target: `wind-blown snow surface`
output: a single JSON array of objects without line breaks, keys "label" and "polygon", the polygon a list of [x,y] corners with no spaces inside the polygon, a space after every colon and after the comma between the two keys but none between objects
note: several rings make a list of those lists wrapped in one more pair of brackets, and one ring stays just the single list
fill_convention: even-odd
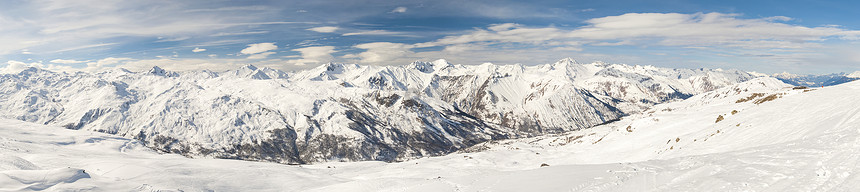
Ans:
[{"label": "wind-blown snow surface", "polygon": [[620,118],[624,114],[635,114],[657,103],[680,99],[753,78],[748,74],[737,70],[674,69],[599,63],[579,64],[571,59],[565,59],[553,64],[534,66],[485,64],[476,66],[453,65],[443,60],[432,62],[416,62],[403,66],[362,66],[351,64],[327,64],[310,70],[288,73],[272,69],[249,66],[226,72],[195,71],[187,72],[170,72],[156,67],[148,71],[135,73],[120,69],[98,73],[57,73],[31,68],[16,74],[0,76],[0,117],[84,130],[108,133],[139,140],[152,149],[192,156],[205,156],[291,163],[372,160],[391,161],[446,154],[485,141],[543,135],[590,127]]},{"label": "wind-blown snow surface", "polygon": [[136,141],[101,133],[72,130],[12,120],[0,120],[0,190],[74,190],[81,189],[111,191],[141,190],[230,191],[545,191],[849,191],[860,187],[860,107],[860,101],[855,96],[860,94],[860,81],[818,89],[798,89],[771,78],[760,78],[699,95],[684,101],[655,106],[652,110],[607,125],[561,134],[487,143],[475,146],[488,148],[482,152],[452,154],[440,157],[424,158],[397,163],[367,162],[332,162],[301,166],[218,159],[191,159],[176,155],[154,153]]}]

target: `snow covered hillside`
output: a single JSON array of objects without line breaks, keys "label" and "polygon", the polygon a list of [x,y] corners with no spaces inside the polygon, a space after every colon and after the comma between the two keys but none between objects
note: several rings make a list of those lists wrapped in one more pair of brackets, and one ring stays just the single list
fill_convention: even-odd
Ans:
[{"label": "snow covered hillside", "polygon": [[416,62],[402,66],[361,66],[353,64],[327,64],[308,70],[291,73],[251,66],[224,72],[199,71],[173,72],[156,67],[144,72],[135,72],[119,69],[97,73],[58,73],[32,68],[17,73],[0,76],[0,117],[83,130],[102,132],[142,141],[144,145],[160,151],[186,155],[293,163],[372,160],[393,161],[446,154],[486,141],[544,135],[586,128],[615,120],[626,114],[637,114],[655,104],[681,99],[751,79],[752,75],[736,70],[674,69],[601,63],[579,64],[570,58],[555,63],[535,66],[511,65],[454,65],[442,60],[431,62]]},{"label": "snow covered hillside", "polygon": [[280,164],[218,159],[190,159],[177,155],[156,153],[137,141],[107,134],[49,126],[15,120],[0,120],[0,190],[60,190],[139,191],[167,190],[198,191],[420,191],[849,191],[860,187],[860,112],[860,102],[855,96],[860,94],[860,81],[824,88],[798,89],[772,78],[759,78],[750,81],[704,93],[683,101],[658,105],[643,113],[630,116],[616,122],[588,129],[521,139],[493,141],[475,146],[481,152],[465,152],[395,163],[371,162],[330,162],[311,165],[292,166]]}]

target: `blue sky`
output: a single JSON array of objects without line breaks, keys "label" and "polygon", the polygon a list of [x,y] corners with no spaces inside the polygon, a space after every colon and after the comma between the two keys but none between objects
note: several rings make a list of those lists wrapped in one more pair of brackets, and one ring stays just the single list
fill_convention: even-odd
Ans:
[{"label": "blue sky", "polygon": [[860,7],[860,3],[853,1],[811,1],[807,0],[767,1],[528,1],[217,1],[115,1],[93,0],[67,1],[35,1],[1,0],[0,18],[0,72],[12,72],[33,66],[59,71],[98,71],[119,67],[134,70],[144,70],[156,65],[169,70],[226,70],[249,64],[286,70],[301,70],[329,62],[358,63],[368,65],[402,65],[417,60],[445,59],[456,64],[479,64],[484,63],[537,65],[571,57],[581,62],[599,61],[681,68],[731,68],[768,73],[786,72],[807,74],[860,71],[860,14],[851,8]]}]

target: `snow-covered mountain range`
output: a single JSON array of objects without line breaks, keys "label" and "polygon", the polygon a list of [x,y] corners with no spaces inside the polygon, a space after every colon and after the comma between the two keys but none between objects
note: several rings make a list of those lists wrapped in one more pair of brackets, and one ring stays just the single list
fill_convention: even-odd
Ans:
[{"label": "snow-covered mountain range", "polygon": [[326,162],[310,165],[288,166],[271,163],[183,157],[176,155],[155,153],[138,141],[117,136],[0,118],[0,190],[19,191],[252,191],[690,191],[850,191],[860,187],[857,162],[860,158],[860,101],[853,97],[860,94],[860,81],[821,88],[798,88],[769,77],[762,77],[697,95],[683,101],[660,104],[640,113],[626,116],[621,120],[587,129],[525,138],[486,142],[454,154],[395,163],[367,162]]},{"label": "snow-covered mountain range", "polygon": [[855,72],[850,74],[842,73],[838,73],[819,75],[801,75],[786,73],[781,73],[773,74],[772,77],[776,78],[784,82],[792,85],[812,87],[831,86],[845,83],[860,79],[860,72]]},{"label": "snow-covered mountain range", "polygon": [[845,77],[854,78],[860,78],[860,71],[856,71],[854,72],[849,74]]},{"label": "snow-covered mountain range", "polygon": [[272,69],[249,66],[223,72],[201,71],[173,72],[156,67],[144,72],[135,72],[119,69],[97,73],[57,73],[33,68],[0,77],[0,117],[78,129],[102,132],[139,140],[148,147],[161,151],[186,155],[293,163],[372,160],[393,161],[446,154],[487,141],[544,135],[586,128],[616,120],[627,114],[637,114],[656,104],[679,100],[751,79],[752,75],[738,70],[676,69],[601,63],[580,64],[570,58],[555,63],[535,66],[513,65],[455,65],[442,60],[431,62],[416,62],[401,66],[366,66],[330,63],[312,69],[290,73]]}]

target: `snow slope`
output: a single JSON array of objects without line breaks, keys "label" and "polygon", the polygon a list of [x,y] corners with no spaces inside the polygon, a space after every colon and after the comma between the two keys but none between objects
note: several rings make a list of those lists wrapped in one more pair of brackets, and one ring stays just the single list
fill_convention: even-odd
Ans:
[{"label": "snow slope", "polygon": [[[422,164],[436,163],[447,166],[438,170],[463,170],[437,173],[441,178],[412,181],[398,185],[382,187],[383,191],[520,191],[527,190],[550,191],[837,191],[849,191],[859,186],[860,134],[860,102],[851,96],[860,94],[860,83],[856,82],[819,89],[796,89],[773,78],[761,78],[696,96],[681,102],[658,105],[652,111],[603,126],[558,135],[494,142],[476,146],[481,152],[465,153],[435,160],[417,161]],[[330,186],[320,191],[356,188],[367,185],[367,180]],[[737,102],[755,93],[766,93],[751,100]],[[776,94],[773,100],[760,100]],[[722,121],[715,122],[719,115],[725,116]],[[406,179],[392,179],[400,182]],[[539,167],[544,163],[550,166]]]},{"label": "snow slope", "polygon": [[329,63],[312,69],[291,73],[251,66],[224,72],[199,71],[173,72],[156,67],[144,72],[134,72],[118,69],[97,73],[58,73],[32,68],[17,73],[0,76],[0,117],[15,119],[69,128],[107,133],[142,141],[145,146],[161,151],[186,155],[292,163],[375,160],[394,161],[445,154],[486,141],[543,135],[591,127],[617,119],[626,114],[638,113],[654,104],[680,99],[750,79],[749,74],[734,70],[674,69],[601,63],[579,64],[570,58],[555,63],[536,66],[510,65],[454,65],[442,60],[431,62],[416,62],[402,66],[365,66]]},{"label": "snow slope", "polygon": [[79,190],[94,191],[154,191],[158,190],[171,191],[204,191],[208,189],[222,191],[279,191],[295,189],[309,188],[338,180],[300,167],[271,163],[215,159],[190,159],[179,155],[169,154],[160,154],[143,146],[140,142],[133,140],[102,133],[66,129],[59,127],[47,126],[14,120],[2,119],[0,123],[0,178],[0,191],[75,191]]},{"label": "snow slope", "polygon": [[[67,129],[12,120],[0,120],[0,183],[4,190],[53,190],[142,191],[165,190],[202,191],[431,191],[806,191],[850,191],[859,187],[860,136],[860,102],[854,96],[860,94],[860,81],[816,89],[798,89],[771,78],[760,78],[692,97],[684,101],[658,105],[647,112],[594,128],[530,138],[489,142],[470,149],[480,152],[466,152],[394,163],[370,162],[334,162],[297,166],[269,163],[215,159],[192,159],[170,154],[159,154],[142,146],[140,142],[106,134]],[[41,179],[47,173],[60,173]],[[715,122],[721,114],[724,119]]]}]

